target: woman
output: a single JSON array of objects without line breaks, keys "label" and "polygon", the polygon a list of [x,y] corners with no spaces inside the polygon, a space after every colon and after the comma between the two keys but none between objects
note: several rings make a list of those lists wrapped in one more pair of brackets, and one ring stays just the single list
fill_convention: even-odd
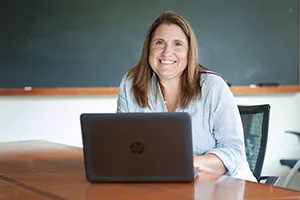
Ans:
[{"label": "woman", "polygon": [[189,23],[178,14],[170,12],[166,12],[157,18],[148,31],[143,47],[141,58],[138,64],[130,70],[123,78],[120,85],[120,90],[118,100],[117,112],[189,112],[192,118],[192,122],[194,159],[194,165],[201,171],[223,174],[252,181],[257,181],[250,170],[246,159],[241,118],[234,97],[226,83],[222,78],[198,64],[198,49],[196,37]]}]

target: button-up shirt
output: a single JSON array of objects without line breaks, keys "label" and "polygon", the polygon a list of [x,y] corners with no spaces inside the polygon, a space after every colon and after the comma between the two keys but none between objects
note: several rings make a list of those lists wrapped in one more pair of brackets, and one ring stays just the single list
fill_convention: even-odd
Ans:
[{"label": "button-up shirt", "polygon": [[[177,108],[175,112],[187,112],[191,115],[192,123],[193,150],[194,156],[209,154],[214,154],[219,157],[227,169],[227,173],[225,175],[252,181],[257,181],[250,170],[246,157],[242,123],[238,108],[233,95],[225,81],[220,76],[212,74],[201,74],[201,85],[202,89],[201,94],[201,98],[192,100],[185,109]],[[126,74],[123,78],[120,84],[117,109],[117,112],[168,112],[164,100],[160,87],[156,87],[156,83],[157,79],[154,73],[151,79],[151,84],[148,99],[151,109],[147,107],[145,108],[140,107],[136,102],[131,89],[132,87],[132,80]],[[157,88],[159,91],[155,92]],[[156,99],[156,94],[158,95]]]}]

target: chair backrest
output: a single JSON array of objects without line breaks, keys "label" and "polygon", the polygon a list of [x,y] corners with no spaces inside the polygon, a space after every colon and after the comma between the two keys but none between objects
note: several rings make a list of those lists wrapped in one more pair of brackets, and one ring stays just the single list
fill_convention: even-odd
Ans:
[{"label": "chair backrest", "polygon": [[247,160],[249,164],[250,168],[257,180],[260,178],[264,161],[266,151],[268,135],[269,123],[270,105],[266,104],[261,105],[238,105],[243,125],[244,133],[245,144]]}]

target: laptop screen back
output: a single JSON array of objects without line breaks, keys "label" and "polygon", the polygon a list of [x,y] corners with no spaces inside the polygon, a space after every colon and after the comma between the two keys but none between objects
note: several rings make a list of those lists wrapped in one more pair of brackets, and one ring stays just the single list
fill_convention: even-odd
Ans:
[{"label": "laptop screen back", "polygon": [[85,162],[86,171],[88,180],[92,182],[126,182],[131,181],[138,182],[167,181],[165,182],[182,181],[193,181],[194,175],[192,148],[191,121],[190,117],[187,113],[116,113],[112,114],[85,114],[81,115],[81,120]]}]

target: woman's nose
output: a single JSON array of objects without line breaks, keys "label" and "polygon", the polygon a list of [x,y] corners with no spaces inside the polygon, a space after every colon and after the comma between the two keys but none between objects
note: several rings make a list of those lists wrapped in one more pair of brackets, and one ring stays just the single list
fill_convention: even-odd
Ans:
[{"label": "woman's nose", "polygon": [[166,56],[172,53],[172,49],[170,45],[165,45],[165,47],[162,53],[165,57]]}]

